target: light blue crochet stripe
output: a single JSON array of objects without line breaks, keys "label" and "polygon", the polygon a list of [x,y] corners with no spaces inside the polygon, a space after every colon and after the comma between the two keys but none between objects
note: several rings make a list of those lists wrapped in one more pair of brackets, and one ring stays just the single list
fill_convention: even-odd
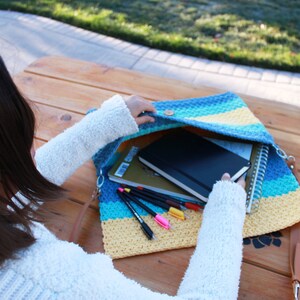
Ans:
[{"label": "light blue crochet stripe", "polygon": [[206,106],[212,106],[216,104],[224,103],[233,101],[231,100],[237,99],[241,102],[245,103],[244,102],[240,97],[235,94],[231,92],[227,92],[225,93],[203,97],[188,98],[179,100],[170,100],[158,101],[154,103],[158,110],[166,109],[170,108],[170,103],[173,109],[183,108],[182,107],[188,108],[195,105],[203,107]]},{"label": "light blue crochet stripe", "polygon": [[299,185],[295,178],[293,174],[289,174],[291,175],[286,175],[275,180],[266,181],[266,179],[263,183],[262,190],[262,197],[271,197],[280,196],[295,191],[299,188]]},{"label": "light blue crochet stripe", "polygon": [[[182,118],[199,117],[212,115],[233,111],[243,107],[247,107],[246,104],[236,97],[234,100],[233,98],[230,102],[220,103],[214,103],[213,105],[201,106],[199,104],[196,108],[195,106],[190,108],[178,107],[179,108],[174,107],[173,109],[177,118]],[[159,114],[163,114],[164,110],[165,109],[161,109],[156,106],[158,115]]]},{"label": "light blue crochet stripe", "polygon": [[[115,201],[117,202],[112,202],[106,203],[100,202],[100,206],[101,220],[103,221],[119,219],[128,218],[132,218],[133,216],[131,212],[128,208],[124,203],[120,201]],[[142,202],[157,213],[161,214],[165,212],[167,212],[161,208],[148,203],[142,201]],[[148,216],[149,214],[141,208],[136,205],[136,204],[131,202],[132,205],[136,210],[140,216]]]},{"label": "light blue crochet stripe", "polygon": [[275,150],[271,147],[270,146],[269,153],[268,162],[265,175],[264,180],[268,181],[275,180],[279,177],[282,177],[286,175],[290,175],[291,171],[284,160],[280,157],[278,155]]}]

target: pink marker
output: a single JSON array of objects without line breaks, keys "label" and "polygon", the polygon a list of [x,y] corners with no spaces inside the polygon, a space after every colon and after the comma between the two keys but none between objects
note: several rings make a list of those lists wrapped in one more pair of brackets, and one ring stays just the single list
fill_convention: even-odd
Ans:
[{"label": "pink marker", "polygon": [[170,223],[167,219],[160,215],[155,212],[143,203],[138,199],[132,195],[130,194],[130,190],[128,189],[118,188],[118,191],[122,192],[126,197],[134,202],[139,206],[149,213],[151,215],[154,217],[154,221],[162,227],[166,229],[171,229],[171,227]]}]

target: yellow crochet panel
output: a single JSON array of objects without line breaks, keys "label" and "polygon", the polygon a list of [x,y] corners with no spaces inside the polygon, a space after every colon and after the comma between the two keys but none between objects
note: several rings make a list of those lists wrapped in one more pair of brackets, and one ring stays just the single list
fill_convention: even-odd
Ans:
[{"label": "yellow crochet panel", "polygon": [[188,118],[188,119],[193,120],[210,123],[214,123],[231,125],[242,126],[254,124],[256,124],[260,121],[249,111],[249,109],[245,107],[237,109],[236,110],[223,113],[216,114],[205,116],[201,116]]},{"label": "yellow crochet panel", "polygon": [[[168,250],[195,246],[197,241],[198,231],[200,227],[202,219],[202,212],[196,212],[188,209],[187,214],[189,218],[183,221],[170,217],[166,212],[162,215],[169,220],[172,225],[172,230],[167,230],[163,229],[157,225],[151,216],[147,216],[143,217],[145,221],[152,229],[157,239],[149,241],[143,233],[139,225],[134,218],[130,218],[110,220],[102,222],[103,238],[105,252],[114,259]],[[262,198],[258,212],[246,216],[243,232],[244,237],[254,236],[276,231],[291,225],[299,221],[300,217],[300,187],[297,190],[286,195],[274,197]],[[299,202],[294,200],[299,198]]]}]

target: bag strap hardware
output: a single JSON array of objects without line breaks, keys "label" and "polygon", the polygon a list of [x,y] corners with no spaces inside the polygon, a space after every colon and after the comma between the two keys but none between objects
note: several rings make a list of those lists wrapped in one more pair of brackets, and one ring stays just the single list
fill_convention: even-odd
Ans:
[{"label": "bag strap hardware", "polygon": [[80,210],[75,221],[71,231],[71,233],[69,237],[69,242],[73,242],[73,243],[77,242],[79,232],[83,218],[87,210],[90,206],[92,202],[100,197],[101,193],[101,189],[104,183],[105,179],[101,169],[100,168],[100,173],[97,179],[96,183],[96,187],[93,192],[91,197],[83,206]]},{"label": "bag strap hardware", "polygon": [[294,300],[299,300],[298,296],[299,298],[300,283],[297,281],[293,281],[294,296]]}]

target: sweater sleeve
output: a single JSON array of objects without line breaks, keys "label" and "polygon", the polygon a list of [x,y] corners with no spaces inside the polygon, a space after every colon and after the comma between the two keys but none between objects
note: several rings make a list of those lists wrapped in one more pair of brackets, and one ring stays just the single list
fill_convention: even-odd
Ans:
[{"label": "sweater sleeve", "polygon": [[103,103],[101,107],[94,112],[87,115],[79,122],[54,138],[37,150],[35,157],[37,167],[41,174],[53,183],[60,185],[81,165],[89,159],[95,154],[97,150],[103,147],[107,144],[121,137],[134,133],[138,131],[138,127],[125,102],[120,95],[116,95]]},{"label": "sweater sleeve", "polygon": [[219,181],[214,186],[213,190],[209,196],[209,200],[205,208],[201,227],[196,248],[178,292],[178,295],[184,296],[189,299],[199,299],[200,294],[202,299],[237,299],[238,295],[239,282],[241,269],[242,255],[242,232],[245,216],[245,208],[246,194],[243,188],[235,183],[227,181]]}]

